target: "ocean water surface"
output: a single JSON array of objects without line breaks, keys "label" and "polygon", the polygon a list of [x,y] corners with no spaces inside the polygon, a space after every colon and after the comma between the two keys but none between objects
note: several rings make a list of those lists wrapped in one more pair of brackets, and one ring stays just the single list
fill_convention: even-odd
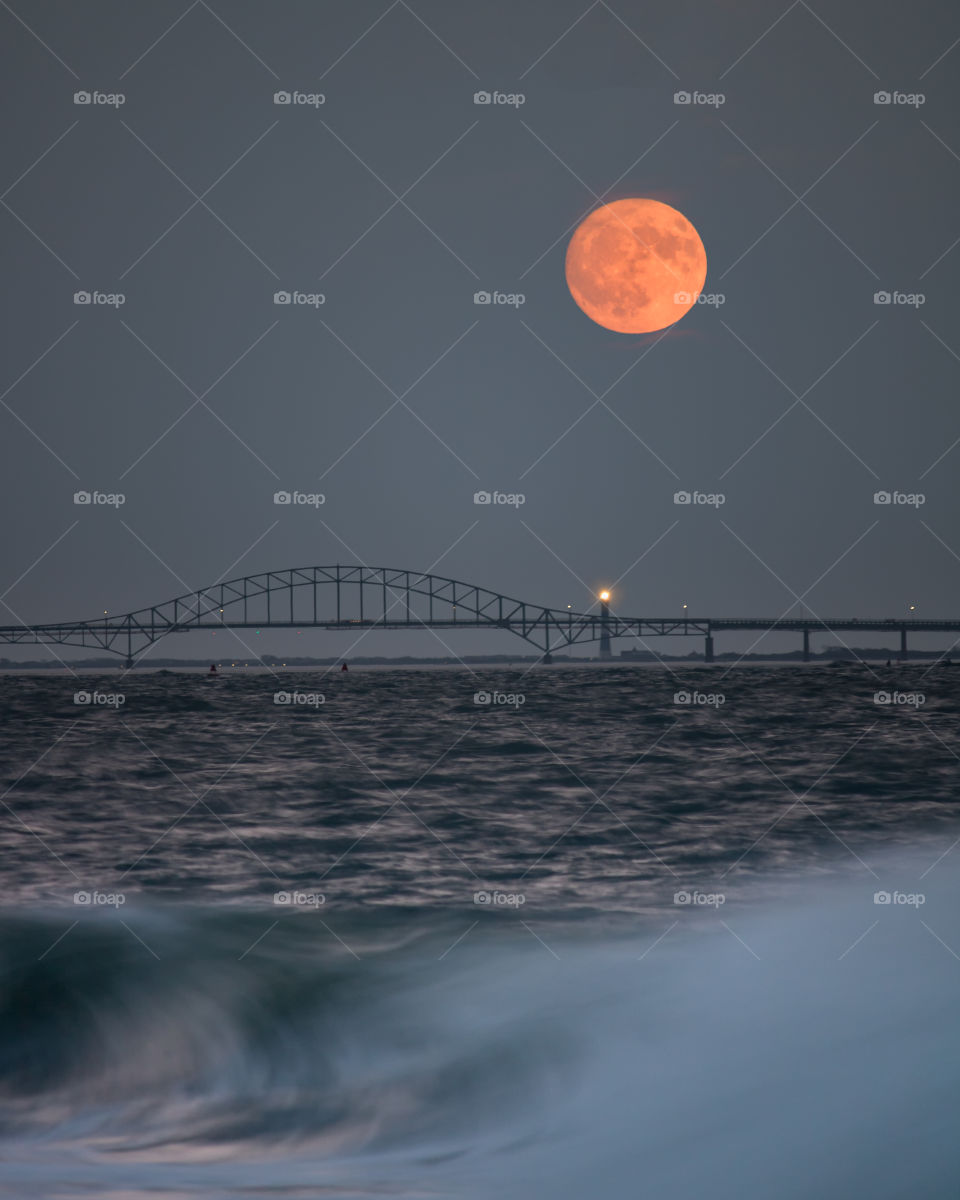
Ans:
[{"label": "ocean water surface", "polygon": [[280,1197],[671,1197],[952,1196],[960,1190],[956,1121],[960,1096],[960,874],[957,870],[960,671],[926,665],[887,667],[420,670],[201,674],[160,672],[0,675],[4,783],[0,827],[0,1196],[220,1199]]}]

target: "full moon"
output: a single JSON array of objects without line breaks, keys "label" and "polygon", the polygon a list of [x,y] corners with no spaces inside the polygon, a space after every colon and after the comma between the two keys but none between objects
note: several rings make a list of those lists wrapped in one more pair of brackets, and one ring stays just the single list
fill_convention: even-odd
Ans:
[{"label": "full moon", "polygon": [[575,302],[593,321],[610,330],[632,334],[656,331],[676,323],[696,302],[706,277],[707,263],[704,246],[694,226],[681,212],[659,201],[641,198],[626,198],[609,203],[588,215],[575,231],[567,249],[565,269],[567,285]]}]

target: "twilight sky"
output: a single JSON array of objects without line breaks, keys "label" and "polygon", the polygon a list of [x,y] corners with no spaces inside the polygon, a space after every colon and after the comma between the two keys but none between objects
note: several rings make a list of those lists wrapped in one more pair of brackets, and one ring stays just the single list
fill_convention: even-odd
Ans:
[{"label": "twilight sky", "polygon": [[[779,615],[792,608],[834,616],[957,616],[960,575],[958,266],[960,262],[960,12],[945,0],[646,4],[635,0],[315,2],[11,0],[0,5],[4,138],[0,225],[5,271],[0,420],[4,522],[0,623],[75,619],[138,608],[223,578],[288,566],[353,562],[428,570],[557,607],[589,608],[598,585],[615,583],[614,610],[627,615]],[[602,200],[647,196],[681,209],[707,247],[709,297],[664,335],[619,335],[596,326],[574,305],[564,281],[564,253],[574,226]],[[355,653],[447,653],[424,633],[371,635]],[[511,635],[459,634],[459,653],[522,649]],[[474,505],[477,490],[524,494],[522,507]],[[345,635],[317,632],[302,653],[337,654]],[[723,493],[722,507],[675,505],[675,492]],[[275,492],[323,493],[323,505],[275,505]],[[80,491],[124,494],[123,506],[74,504]],[[923,494],[924,504],[876,505],[877,491]],[[475,305],[477,291],[523,295],[520,305]],[[158,653],[203,656],[205,643],[184,637]],[[523,104],[475,104],[477,91],[523,96]],[[723,96],[723,103],[675,104],[678,91]],[[323,297],[323,303],[275,304],[277,291]],[[124,297],[124,303],[75,304],[75,292]],[[324,99],[277,105],[276,92]],[[277,634],[262,649],[282,652],[291,642]],[[876,292],[915,302],[876,304]]]}]

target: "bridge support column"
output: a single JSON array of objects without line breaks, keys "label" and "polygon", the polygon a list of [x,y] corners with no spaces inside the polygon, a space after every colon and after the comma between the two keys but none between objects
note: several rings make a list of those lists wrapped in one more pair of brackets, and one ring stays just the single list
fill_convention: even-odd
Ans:
[{"label": "bridge support column", "polygon": [[810,660],[809,630],[805,629],[803,631],[803,662],[809,662]]},{"label": "bridge support column", "polygon": [[905,661],[908,657],[907,644],[907,629],[905,625],[901,626],[900,635],[900,657],[901,661]]},{"label": "bridge support column", "polygon": [[125,664],[125,668],[130,671],[133,668],[134,664],[132,657],[127,657]]},{"label": "bridge support column", "polygon": [[553,658],[551,652],[548,650],[546,650],[543,655],[541,661],[542,665],[551,665],[553,662]]},{"label": "bridge support column", "polygon": [[714,661],[714,640],[712,634],[707,634],[705,640],[704,661],[709,663]]},{"label": "bridge support column", "polygon": [[599,653],[600,659],[611,659],[611,652],[610,637],[608,628],[609,616],[609,605],[608,601],[601,601],[600,606],[602,632],[601,630]]}]

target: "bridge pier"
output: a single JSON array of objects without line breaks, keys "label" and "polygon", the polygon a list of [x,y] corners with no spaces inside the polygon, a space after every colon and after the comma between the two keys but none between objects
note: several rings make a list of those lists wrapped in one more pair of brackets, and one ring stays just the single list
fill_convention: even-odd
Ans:
[{"label": "bridge pier", "polygon": [[902,624],[900,631],[900,652],[899,656],[901,661],[906,661],[908,656],[907,645],[907,627]]},{"label": "bridge pier", "polygon": [[810,654],[809,633],[809,629],[803,629],[803,662],[810,662]]},{"label": "bridge pier", "polygon": [[712,635],[707,634],[705,640],[704,661],[710,663],[714,662],[714,640]]},{"label": "bridge pier", "polygon": [[548,649],[544,653],[540,661],[542,665],[550,665],[553,663],[553,659],[552,655]]},{"label": "bridge pier", "polygon": [[128,670],[132,669],[134,665],[133,658],[128,656],[125,662],[125,668]]}]

